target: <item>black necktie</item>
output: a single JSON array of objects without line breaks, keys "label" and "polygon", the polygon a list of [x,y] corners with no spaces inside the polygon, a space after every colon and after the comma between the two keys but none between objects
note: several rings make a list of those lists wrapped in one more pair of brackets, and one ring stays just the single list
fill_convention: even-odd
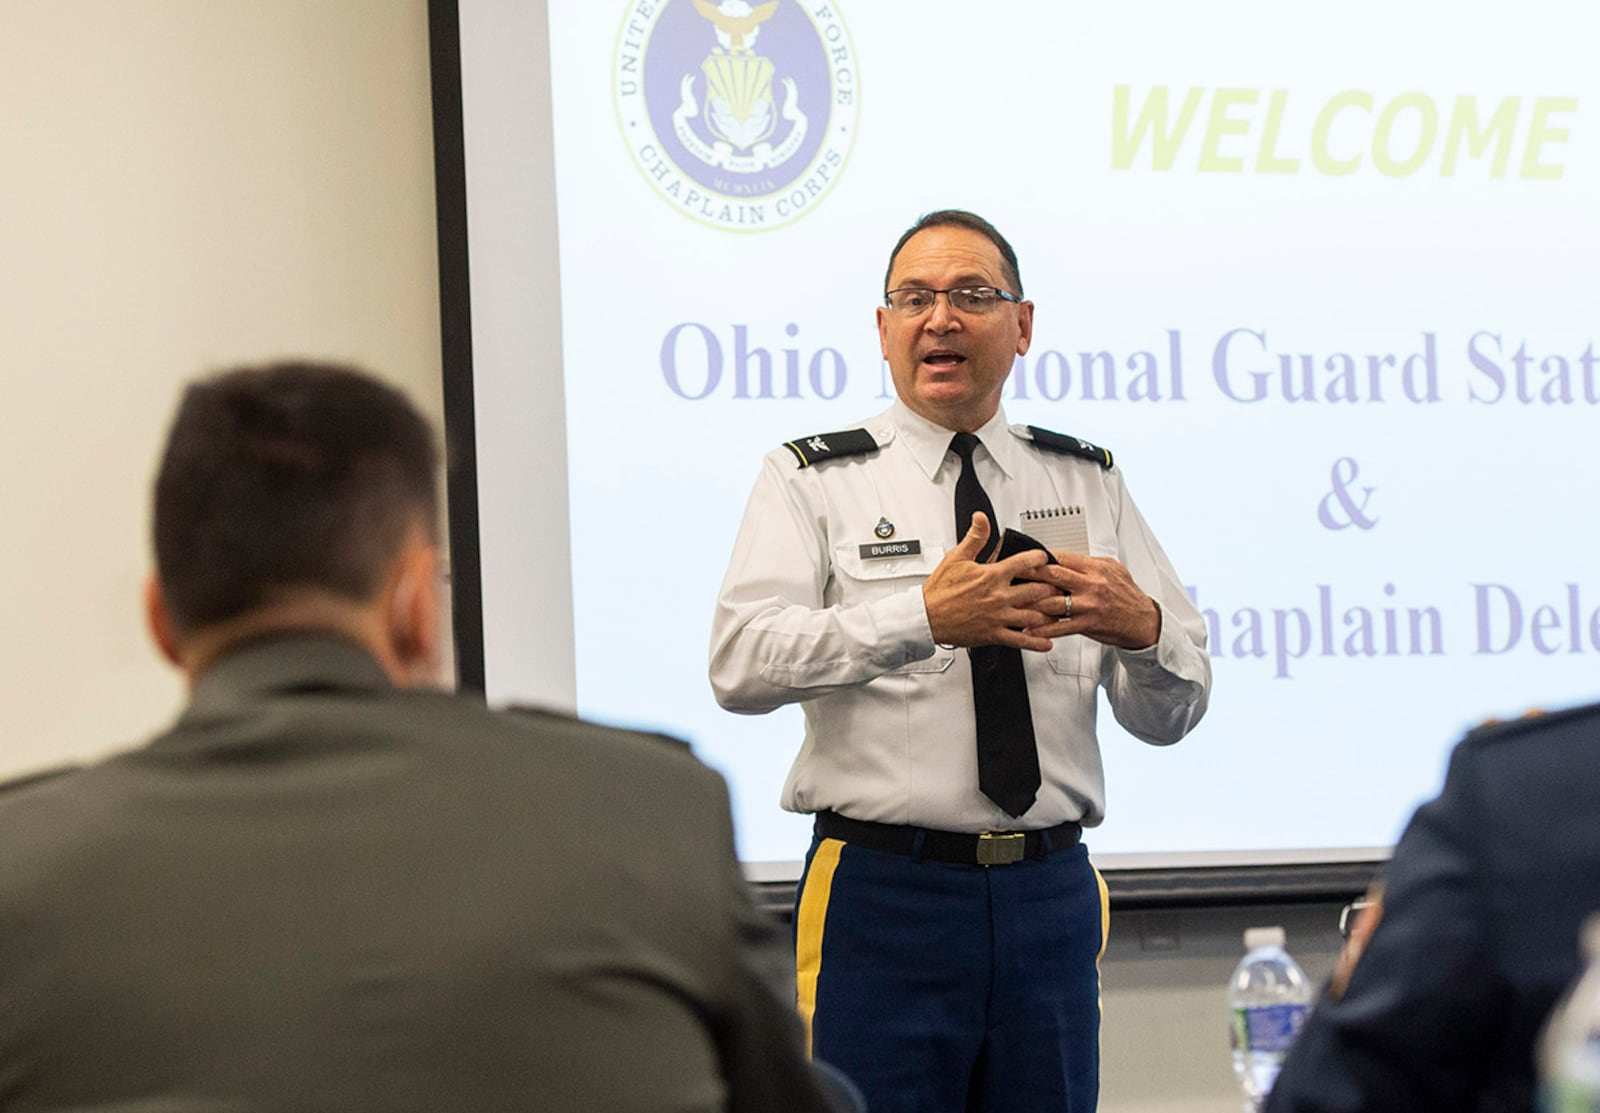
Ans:
[{"label": "black necktie", "polygon": [[[1041,782],[1034,731],[1021,651],[1011,647],[991,645],[969,647],[974,692],[979,780],[980,791],[1009,814],[1018,817],[1031,808]],[[966,535],[974,513],[981,510],[990,522],[991,535],[976,559],[984,561],[998,543],[1000,533],[991,501],[978,480],[972,452],[981,442],[974,434],[962,432],[954,435],[950,448],[962,459],[962,469],[955,488],[955,517],[957,542]]]}]

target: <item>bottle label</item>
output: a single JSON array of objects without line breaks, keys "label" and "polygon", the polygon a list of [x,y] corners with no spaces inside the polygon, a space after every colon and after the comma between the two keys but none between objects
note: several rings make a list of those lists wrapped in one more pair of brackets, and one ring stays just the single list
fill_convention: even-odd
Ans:
[{"label": "bottle label", "polygon": [[1244,1049],[1253,1052],[1280,1053],[1287,1052],[1304,1023],[1308,1010],[1305,1004],[1279,1004],[1267,1006],[1243,1007],[1235,1010],[1235,1026],[1245,1036]]}]

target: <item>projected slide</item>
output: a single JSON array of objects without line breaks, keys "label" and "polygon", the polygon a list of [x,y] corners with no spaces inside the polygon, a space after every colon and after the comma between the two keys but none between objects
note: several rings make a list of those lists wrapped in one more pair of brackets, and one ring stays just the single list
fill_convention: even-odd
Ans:
[{"label": "projected slide", "polygon": [[[518,516],[519,445],[540,416],[497,395],[495,384],[563,369],[577,706],[587,716],[678,733],[731,779],[744,859],[792,864],[804,853],[810,825],[776,805],[803,728],[797,707],[750,719],[719,710],[705,678],[712,605],[761,455],[785,440],[858,425],[892,401],[874,323],[890,246],[923,211],[962,206],[990,218],[1015,244],[1036,330],[1003,395],[1006,416],[1106,445],[1207,622],[1216,682],[1207,719],[1175,748],[1145,747],[1100,715],[1109,814],[1087,841],[1104,863],[1305,860],[1391,845],[1411,807],[1439,786],[1447,746],[1479,720],[1600,697],[1600,538],[1592,476],[1600,413],[1600,73],[1591,56],[1600,17],[1584,5],[1529,2],[1490,21],[1417,3],[1350,3],[1334,19],[1278,3],[960,4],[936,0],[550,0],[549,29],[560,260],[561,351],[537,345],[477,371],[478,469],[495,480],[482,519]],[[468,198],[495,168],[496,130],[519,127],[517,73],[485,74],[465,49]],[[515,591],[516,554],[486,552],[484,629],[492,647],[542,633],[497,627],[496,592]],[[514,300],[545,299],[516,270],[478,272],[472,278]],[[523,693],[516,652],[488,661],[492,699]],[[475,238],[522,220],[515,206],[474,216]],[[463,28],[493,21],[493,7],[462,1]]]}]

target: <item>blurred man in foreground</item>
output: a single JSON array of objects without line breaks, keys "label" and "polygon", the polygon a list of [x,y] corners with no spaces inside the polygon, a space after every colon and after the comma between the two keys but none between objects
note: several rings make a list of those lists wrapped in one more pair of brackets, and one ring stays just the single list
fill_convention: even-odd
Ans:
[{"label": "blurred man in foreground", "polygon": [[1267,1105],[1269,1113],[1497,1113],[1534,1110],[1534,1041],[1557,998],[1583,967],[1578,948],[1581,923],[1600,901],[1600,713],[1600,704],[1476,730],[1455,749],[1441,795],[1417,811],[1385,872],[1381,911],[1354,965],[1317,1006],[1292,1050]]},{"label": "blurred man in foreground", "polygon": [[429,427],[397,392],[347,368],[291,363],[224,374],[189,388],[175,420],[154,490],[155,573],[146,592],[148,622],[162,653],[188,676],[193,698],[173,728],[146,746],[92,767],[0,794],[0,1109],[129,1111],[820,1110],[831,1108],[804,1056],[775,929],[752,908],[736,866],[725,786],[678,742],[591,726],[557,715],[494,714],[476,702],[411,686],[434,672],[438,640],[436,450]]}]

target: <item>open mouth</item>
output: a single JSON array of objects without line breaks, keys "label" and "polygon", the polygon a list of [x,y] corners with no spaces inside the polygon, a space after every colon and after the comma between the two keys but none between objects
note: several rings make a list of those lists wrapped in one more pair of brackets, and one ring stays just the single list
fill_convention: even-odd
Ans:
[{"label": "open mouth", "polygon": [[966,357],[958,353],[944,350],[936,350],[925,355],[923,362],[930,365],[945,367],[955,366],[965,361]]}]

